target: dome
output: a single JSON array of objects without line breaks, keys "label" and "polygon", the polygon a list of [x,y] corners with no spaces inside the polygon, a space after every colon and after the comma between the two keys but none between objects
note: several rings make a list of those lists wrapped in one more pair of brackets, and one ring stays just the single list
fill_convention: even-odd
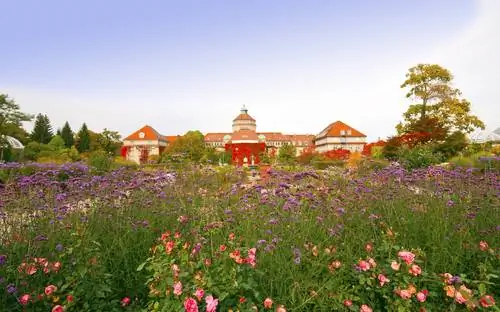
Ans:
[{"label": "dome", "polygon": [[259,135],[258,136],[258,140],[262,142],[266,140],[266,139],[265,135],[261,134]]},{"label": "dome", "polygon": [[17,139],[13,137],[9,136],[4,136],[4,137],[9,145],[14,149],[24,149],[24,145]]}]

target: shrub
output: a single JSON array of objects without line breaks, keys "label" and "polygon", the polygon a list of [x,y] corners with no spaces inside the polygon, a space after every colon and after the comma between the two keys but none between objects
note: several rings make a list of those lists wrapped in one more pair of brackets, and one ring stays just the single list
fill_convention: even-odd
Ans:
[{"label": "shrub", "polygon": [[399,150],[398,154],[398,158],[401,163],[408,170],[427,167],[442,162],[443,157],[439,153],[435,153],[431,147],[425,146],[419,146],[412,148],[403,148]]},{"label": "shrub", "polygon": [[92,173],[99,175],[103,174],[111,170],[113,164],[113,160],[112,156],[108,153],[104,151],[97,151],[91,153],[88,160],[89,167]]}]

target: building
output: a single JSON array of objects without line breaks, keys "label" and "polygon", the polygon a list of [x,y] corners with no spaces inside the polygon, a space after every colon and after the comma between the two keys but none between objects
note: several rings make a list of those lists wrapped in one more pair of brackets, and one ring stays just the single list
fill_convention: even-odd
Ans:
[{"label": "building", "polygon": [[[219,151],[231,151],[233,163],[240,165],[258,164],[261,153],[266,152],[271,155],[277,155],[282,147],[288,144],[295,147],[297,156],[301,155],[305,149],[314,150],[320,153],[339,148],[361,152],[366,141],[366,135],[340,121],[334,122],[317,135],[309,134],[284,134],[280,132],[257,132],[257,124],[255,119],[249,115],[247,109],[243,106],[239,115],[234,118],[232,124],[232,132],[205,133],[204,137],[206,146],[214,148]],[[129,160],[142,164],[154,155],[159,155],[179,136],[165,136],[160,134],[150,126],[146,125],[125,138],[122,150],[122,156]]]},{"label": "building", "polygon": [[315,136],[314,140],[315,150],[320,153],[323,153],[332,150],[341,149],[345,149],[351,152],[361,152],[366,142],[366,135],[340,121],[337,121],[332,123],[317,135]]}]

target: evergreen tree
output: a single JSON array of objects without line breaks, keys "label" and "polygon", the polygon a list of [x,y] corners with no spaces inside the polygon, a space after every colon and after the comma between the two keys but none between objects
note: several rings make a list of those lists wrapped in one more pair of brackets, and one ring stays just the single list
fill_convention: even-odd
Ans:
[{"label": "evergreen tree", "polygon": [[78,133],[78,143],[77,148],[80,153],[84,152],[89,151],[90,147],[90,134],[86,124],[84,122],[81,128]]},{"label": "evergreen tree", "polygon": [[67,148],[69,148],[74,145],[74,134],[68,122],[66,121],[63,127],[61,132],[61,136],[63,139]]},{"label": "evergreen tree", "polygon": [[53,132],[52,127],[50,123],[50,121],[47,115],[38,114],[35,120],[35,124],[33,130],[31,134],[31,138],[32,140],[40,143],[45,144],[49,143],[53,136]]}]

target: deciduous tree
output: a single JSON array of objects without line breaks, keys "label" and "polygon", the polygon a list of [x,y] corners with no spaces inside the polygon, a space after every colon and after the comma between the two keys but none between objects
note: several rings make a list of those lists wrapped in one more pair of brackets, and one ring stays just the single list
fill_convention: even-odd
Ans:
[{"label": "deciduous tree", "polygon": [[25,113],[21,112],[18,104],[16,104],[14,100],[9,98],[8,94],[0,94],[0,147],[5,141],[4,136],[9,135],[17,138],[22,141],[21,138],[16,136],[16,132],[18,132],[25,135],[26,134],[24,130],[20,124],[24,121],[28,121],[32,120],[33,116]]},{"label": "deciduous tree", "polygon": [[101,148],[105,151],[110,154],[115,154],[120,147],[121,145],[121,138],[120,134],[116,131],[111,131],[105,128],[99,135],[98,140],[98,142]]},{"label": "deciduous tree", "polygon": [[420,128],[425,125],[429,126],[433,123],[437,123],[442,129],[469,133],[478,128],[484,129],[484,125],[482,121],[471,113],[471,103],[462,97],[461,91],[452,85],[453,77],[450,71],[436,64],[418,64],[417,66],[410,68],[406,75],[406,79],[400,87],[408,89],[407,98],[414,101],[403,115],[405,121],[397,126],[399,134],[413,132],[416,128]]}]

